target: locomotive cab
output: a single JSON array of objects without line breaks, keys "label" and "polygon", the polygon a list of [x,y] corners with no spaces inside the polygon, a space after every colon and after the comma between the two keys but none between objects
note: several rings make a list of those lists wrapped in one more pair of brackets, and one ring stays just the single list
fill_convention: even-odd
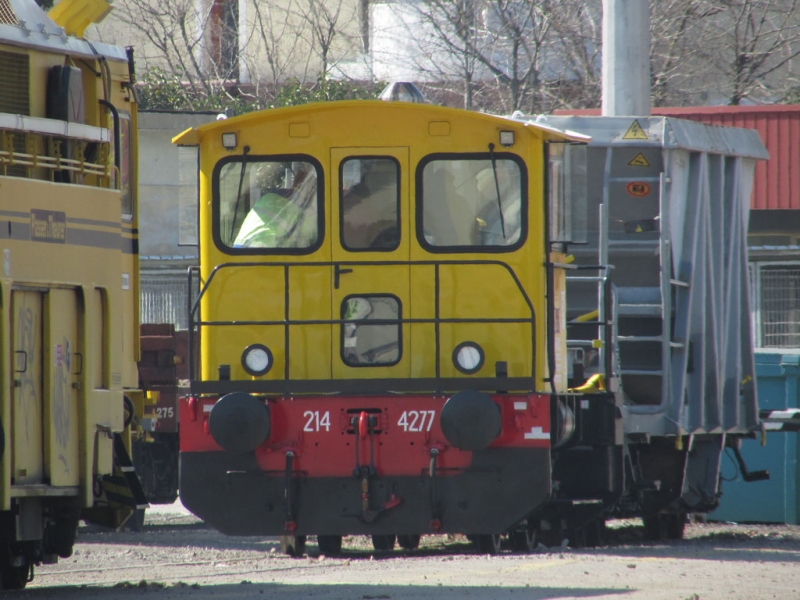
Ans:
[{"label": "locomotive cab", "polygon": [[[555,348],[564,345],[564,283],[562,245],[551,246],[546,191],[549,143],[564,165],[564,142],[588,139],[534,124],[426,105],[358,101],[270,110],[221,121],[182,133],[174,143],[200,146],[200,262],[190,331],[198,351],[192,359],[191,394],[181,409],[181,495],[184,505],[213,526],[230,535],[289,535],[297,549],[306,535],[315,534],[328,549],[347,534],[369,534],[380,548],[398,536],[406,547],[426,533],[465,533],[488,545],[515,527],[550,497],[551,400],[567,386],[567,353]],[[555,190],[563,226],[567,194]]]}]

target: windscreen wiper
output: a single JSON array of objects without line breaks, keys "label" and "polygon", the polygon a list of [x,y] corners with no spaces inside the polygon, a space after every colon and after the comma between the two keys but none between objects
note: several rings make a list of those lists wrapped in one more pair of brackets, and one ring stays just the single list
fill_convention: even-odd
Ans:
[{"label": "windscreen wiper", "polygon": [[493,143],[489,143],[488,147],[491,159],[498,206],[501,228],[503,236],[503,239],[506,239],[506,235],[500,194],[496,163],[496,159],[493,151],[495,147]]},{"label": "windscreen wiper", "polygon": [[239,204],[240,204],[243,181],[246,169],[246,164],[247,156],[250,150],[250,146],[244,146],[243,150],[241,171],[238,185],[236,202],[234,208],[233,215],[231,221],[229,240],[233,243],[234,237],[234,231]]}]

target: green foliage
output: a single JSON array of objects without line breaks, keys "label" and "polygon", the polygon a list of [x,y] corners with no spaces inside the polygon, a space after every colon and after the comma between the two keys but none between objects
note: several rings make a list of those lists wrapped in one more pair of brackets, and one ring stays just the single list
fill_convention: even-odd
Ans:
[{"label": "green foliage", "polygon": [[241,95],[234,96],[222,85],[218,84],[192,85],[183,81],[178,77],[158,68],[153,68],[145,73],[137,88],[137,93],[140,109],[153,109],[199,111],[203,110],[223,112],[229,108],[236,113],[247,112],[260,108],[255,100]]},{"label": "green foliage", "polygon": [[336,80],[319,79],[315,85],[308,86],[296,81],[287,82],[276,90],[275,97],[269,104],[271,108],[304,104],[314,102],[321,102],[341,100],[368,99],[377,99],[380,93],[385,86],[385,82],[380,82],[373,84]]},{"label": "green foliage", "polygon": [[36,2],[43,10],[48,11],[54,6],[55,2],[55,0],[36,0]]},{"label": "green foliage", "polygon": [[172,110],[229,112],[240,114],[262,109],[298,105],[313,102],[356,99],[376,99],[385,85],[382,81],[374,84],[346,81],[320,79],[313,85],[303,84],[298,81],[290,81],[271,90],[262,87],[259,94],[248,86],[204,82],[192,85],[161,69],[153,68],[146,72],[137,86],[137,92],[140,109]]}]

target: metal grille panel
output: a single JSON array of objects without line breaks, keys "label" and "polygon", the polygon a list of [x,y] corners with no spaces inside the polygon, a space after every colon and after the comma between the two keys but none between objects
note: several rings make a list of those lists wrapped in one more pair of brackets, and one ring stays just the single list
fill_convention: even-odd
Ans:
[{"label": "metal grille panel", "polygon": [[760,298],[761,346],[767,348],[800,348],[800,264],[782,267],[762,267],[760,274]]},{"label": "metal grille panel", "polygon": [[[13,114],[30,115],[29,78],[29,56],[23,54],[0,51],[0,80],[4,82],[0,89],[0,112]],[[2,22],[2,8],[4,0],[0,0],[0,22]]]},{"label": "metal grille panel", "polygon": [[17,25],[18,21],[14,12],[10,4],[10,0],[0,0],[0,24]]},{"label": "metal grille panel", "polygon": [[177,330],[186,330],[188,326],[188,294],[187,275],[181,271],[173,273],[142,273],[140,280],[140,323],[169,323],[174,324]]}]

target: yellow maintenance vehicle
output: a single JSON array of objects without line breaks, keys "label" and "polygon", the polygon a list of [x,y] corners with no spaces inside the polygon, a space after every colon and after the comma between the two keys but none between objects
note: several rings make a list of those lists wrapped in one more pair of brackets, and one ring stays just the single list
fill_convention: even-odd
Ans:
[{"label": "yellow maintenance vehicle", "polygon": [[0,0],[0,245],[3,253],[0,274],[0,477],[0,573],[3,589],[22,589],[33,577],[33,566],[71,555],[79,520],[116,528],[146,502],[130,460],[131,430],[144,421],[145,397],[139,389],[136,363],[139,353],[136,155],[137,107],[133,86],[133,59],[131,50],[81,39],[85,27],[108,11],[105,3],[62,0],[48,15],[32,0]]}]

